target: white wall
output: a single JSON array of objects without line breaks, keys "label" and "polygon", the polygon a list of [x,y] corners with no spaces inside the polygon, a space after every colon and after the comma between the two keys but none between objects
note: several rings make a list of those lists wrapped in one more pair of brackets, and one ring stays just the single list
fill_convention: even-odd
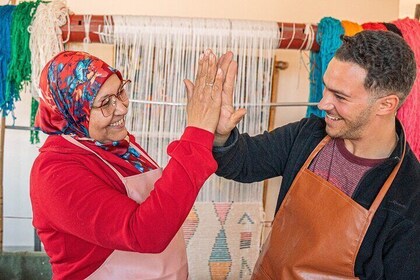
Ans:
[{"label": "white wall", "polygon": [[[405,1],[391,0],[355,0],[351,1],[337,0],[304,0],[300,1],[290,0],[229,0],[198,1],[190,0],[162,0],[148,1],[126,0],[115,1],[109,0],[93,0],[89,1],[75,0],[67,0],[68,6],[77,14],[122,14],[168,16],[242,19],[253,20],[269,20],[281,22],[316,23],[323,17],[330,16],[343,20],[349,20],[361,23],[371,21],[390,21],[398,18],[400,8]],[[33,232],[30,219],[11,219],[7,216],[31,217],[31,211],[28,193],[30,167],[37,154],[37,146],[29,145],[29,132],[7,129],[5,139],[4,178],[4,213],[6,217],[4,223],[4,246],[33,246]],[[278,101],[306,101],[308,97],[308,74],[303,66],[299,67],[300,53],[293,50],[283,50],[277,52],[278,59],[289,62],[289,68],[281,72],[279,84]],[[306,108],[282,108],[277,110],[276,124],[278,125],[299,119],[304,116]],[[30,96],[22,95],[22,101],[16,104],[16,125],[29,126]],[[277,196],[279,179],[272,179],[270,184],[267,202],[268,217],[272,216]],[[414,12],[414,7],[411,12],[407,11],[408,15],[413,16]],[[9,1],[0,0],[0,5],[5,4]],[[11,124],[11,118],[7,117],[7,124]]]},{"label": "white wall", "polygon": [[399,18],[406,18],[404,17],[414,18],[416,5],[419,4],[420,4],[420,0],[400,0],[399,7]]}]

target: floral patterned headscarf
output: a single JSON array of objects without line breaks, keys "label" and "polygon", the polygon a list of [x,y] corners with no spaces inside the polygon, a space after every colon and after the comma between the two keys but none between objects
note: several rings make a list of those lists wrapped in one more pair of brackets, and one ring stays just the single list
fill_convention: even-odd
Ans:
[{"label": "floral patterned headscarf", "polygon": [[156,169],[157,164],[153,164],[135,149],[131,146],[134,141],[134,137],[129,134],[127,139],[104,144],[90,138],[88,130],[89,126],[90,111],[94,100],[101,87],[110,76],[115,74],[122,80],[121,73],[103,61],[96,57],[84,52],[65,51],[60,53],[49,62],[44,68],[41,74],[40,81],[41,94],[39,107],[35,121],[35,127],[37,127],[47,134],[63,134],[70,135],[78,140],[88,140],[83,142],[89,147],[97,146],[104,150],[114,154],[130,163],[141,173]]},{"label": "floral patterned headscarf", "polygon": [[89,125],[90,112],[93,102],[101,87],[112,74],[116,74],[122,81],[121,73],[100,59],[85,52],[71,51],[64,51],[55,56],[44,68],[41,74],[40,81],[41,94],[39,107],[35,122],[35,127],[37,127],[47,134],[67,134],[74,135],[78,137],[89,137],[88,129]]}]

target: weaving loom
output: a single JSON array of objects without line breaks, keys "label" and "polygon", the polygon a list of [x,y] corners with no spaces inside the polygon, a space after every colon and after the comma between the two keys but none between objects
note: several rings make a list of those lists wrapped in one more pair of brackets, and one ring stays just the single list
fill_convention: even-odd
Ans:
[{"label": "weaving loom", "polygon": [[[141,144],[159,164],[164,165],[168,160],[165,148],[173,140],[180,136],[185,126],[185,110],[184,105],[186,101],[183,79],[193,79],[199,55],[207,48],[212,48],[218,56],[230,49],[237,55],[238,73],[234,100],[238,106],[247,108],[247,115],[238,129],[254,134],[262,133],[268,126],[269,107],[263,105],[270,102],[272,73],[274,58],[274,50],[279,39],[277,23],[201,19],[146,17],[113,16],[114,28],[104,26],[113,34],[102,34],[107,38],[113,37],[116,53],[116,68],[121,69],[123,76],[134,81],[129,90],[131,105],[127,118],[127,128],[134,134]],[[197,201],[184,226],[192,279],[249,279],[259,251],[263,216],[262,205],[263,183],[243,184],[225,180],[214,175],[206,183],[198,196]]]},{"label": "weaving loom", "polygon": [[[121,70],[123,77],[133,81],[128,90],[131,104],[127,115],[126,124],[129,131],[134,134],[144,149],[163,167],[168,160],[166,148],[173,139],[179,138],[185,126],[185,111],[186,97],[183,80],[187,79],[194,80],[199,55],[207,48],[211,48],[219,56],[228,50],[232,51],[238,64],[238,73],[234,100],[236,107],[243,107],[247,109],[247,115],[238,128],[251,134],[259,134],[268,128],[270,106],[272,83],[272,73],[274,66],[274,51],[278,45],[281,36],[277,22],[154,17],[114,16],[105,18],[100,37],[100,42],[114,45],[115,67]],[[185,222],[184,229],[192,279],[249,279],[259,252],[264,215],[263,208],[263,183],[242,184],[227,180],[213,175],[204,185],[190,214]],[[91,41],[88,34],[91,18],[84,15],[85,45]]]}]

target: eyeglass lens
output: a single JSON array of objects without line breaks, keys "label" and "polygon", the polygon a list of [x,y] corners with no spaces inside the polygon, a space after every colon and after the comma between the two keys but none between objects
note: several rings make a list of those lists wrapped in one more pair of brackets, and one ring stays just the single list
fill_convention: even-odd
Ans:
[{"label": "eyeglass lens", "polygon": [[124,80],[120,86],[117,93],[109,96],[109,99],[104,100],[101,105],[100,107],[103,114],[106,117],[110,116],[115,110],[116,109],[117,99],[118,99],[123,102],[127,101],[128,97],[127,92],[125,88],[128,83],[132,81],[129,80]]}]

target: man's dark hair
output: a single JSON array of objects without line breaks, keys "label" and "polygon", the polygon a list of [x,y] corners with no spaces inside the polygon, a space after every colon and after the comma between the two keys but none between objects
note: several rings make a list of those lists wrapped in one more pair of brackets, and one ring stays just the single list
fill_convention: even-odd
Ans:
[{"label": "man's dark hair", "polygon": [[414,83],[416,76],[416,64],[414,54],[409,45],[399,36],[389,31],[381,31],[365,30],[351,37],[347,36],[343,36],[343,45],[336,51],[335,58],[341,61],[355,63],[368,72],[364,84],[364,88],[375,94],[374,98],[378,98],[386,96],[390,94],[396,94],[400,100],[399,107],[402,104],[408,95]]}]

